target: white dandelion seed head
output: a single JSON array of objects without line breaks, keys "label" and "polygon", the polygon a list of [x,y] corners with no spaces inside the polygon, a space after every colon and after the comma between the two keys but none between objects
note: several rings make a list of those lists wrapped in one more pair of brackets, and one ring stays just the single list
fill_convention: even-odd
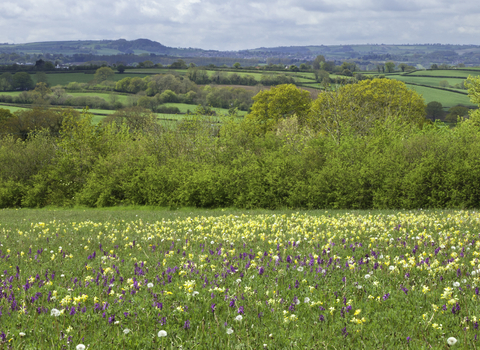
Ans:
[{"label": "white dandelion seed head", "polygon": [[359,285],[358,284],[357,289],[361,289],[364,287],[361,285]]},{"label": "white dandelion seed head", "polygon": [[305,297],[304,299],[304,303],[309,303],[310,302],[310,298],[309,297]]},{"label": "white dandelion seed head", "polygon": [[297,269],[297,271],[302,272],[303,272],[303,267],[301,266],[300,265]]},{"label": "white dandelion seed head", "polygon": [[367,274],[363,277],[365,277],[365,279],[368,279],[372,276],[368,274]]},{"label": "white dandelion seed head", "polygon": [[167,336],[167,332],[164,330],[160,330],[158,333],[158,337],[165,337]]},{"label": "white dandelion seed head", "polygon": [[76,346],[76,350],[85,350],[86,348],[87,347],[83,344],[79,344]]},{"label": "white dandelion seed head", "polygon": [[242,321],[243,318],[242,315],[239,315],[235,317],[235,320],[238,321]]},{"label": "white dandelion seed head", "polygon": [[455,287],[459,287],[460,285],[460,283],[458,282],[454,282],[453,285]]},{"label": "white dandelion seed head", "polygon": [[228,328],[226,331],[227,334],[232,334],[234,332],[232,328]]},{"label": "white dandelion seed head", "polygon": [[124,335],[125,334],[126,334],[130,333],[130,329],[126,328],[123,330]]},{"label": "white dandelion seed head", "polygon": [[27,334],[23,332],[19,332],[19,336],[22,337],[23,337]]},{"label": "white dandelion seed head", "polygon": [[451,346],[456,344],[457,340],[457,339],[453,337],[449,337],[447,340],[448,345]]},{"label": "white dandelion seed head", "polygon": [[148,283],[147,286],[147,288],[153,288],[154,287],[153,283]]},{"label": "white dandelion seed head", "polygon": [[452,250],[456,250],[456,247],[454,246],[451,247]]}]

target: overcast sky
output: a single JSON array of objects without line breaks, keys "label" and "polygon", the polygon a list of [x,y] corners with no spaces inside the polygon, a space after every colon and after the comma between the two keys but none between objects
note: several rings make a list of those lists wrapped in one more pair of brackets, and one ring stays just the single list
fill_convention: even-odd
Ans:
[{"label": "overcast sky", "polygon": [[0,43],[21,43],[41,41],[100,39],[128,39],[147,38],[171,47],[192,47],[206,49],[232,50],[279,46],[382,43],[387,44],[429,43],[480,44],[480,6],[478,0],[278,0],[245,1],[241,0],[71,0],[0,0]]}]

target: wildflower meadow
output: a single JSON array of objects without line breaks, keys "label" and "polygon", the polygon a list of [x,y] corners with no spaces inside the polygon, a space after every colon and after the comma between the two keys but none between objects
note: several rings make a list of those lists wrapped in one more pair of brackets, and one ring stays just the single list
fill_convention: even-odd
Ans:
[{"label": "wildflower meadow", "polygon": [[369,212],[365,211],[259,212],[223,212],[195,211],[191,214],[165,215],[152,211],[122,217],[121,211],[115,217],[105,211],[88,220],[88,212],[78,221],[64,215],[65,210],[52,215],[46,210],[35,211],[37,219],[25,219],[22,210],[0,211],[0,349],[334,349],[476,349],[480,311],[478,304],[480,281],[480,214],[475,211],[397,211]]}]

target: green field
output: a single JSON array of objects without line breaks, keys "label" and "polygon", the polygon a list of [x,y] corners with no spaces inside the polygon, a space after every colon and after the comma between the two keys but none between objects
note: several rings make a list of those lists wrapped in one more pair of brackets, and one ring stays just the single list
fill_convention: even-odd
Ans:
[{"label": "green field", "polygon": [[[449,83],[452,87],[457,84],[461,84],[465,79],[451,78],[442,78],[428,77],[418,76],[400,75],[395,76],[388,76],[386,77],[402,81],[406,83],[412,83],[432,86],[435,87],[439,87],[439,82],[445,80]],[[463,90],[464,93],[467,93],[467,90]]]},{"label": "green field", "polygon": [[473,106],[477,106],[472,103],[467,95],[451,92],[447,90],[436,89],[432,88],[407,84],[408,87],[414,90],[420,94],[424,97],[426,103],[434,101],[440,102],[444,107],[452,107],[458,105]]},{"label": "green field", "polygon": [[421,70],[415,71],[411,73],[407,73],[406,76],[421,76],[444,77],[455,77],[464,78],[466,79],[469,75],[476,76],[480,75],[480,71],[475,72],[475,71],[464,70],[458,69],[454,69],[456,70]]},{"label": "green field", "polygon": [[475,349],[479,317],[479,253],[480,215],[475,211],[279,211],[199,210],[193,209],[171,210],[148,208],[114,208],[105,210],[61,209],[40,210],[10,209],[0,211],[1,258],[3,262],[0,290],[5,296],[1,302],[0,344],[15,349],[134,349],[357,349]]},{"label": "green field", "polygon": [[[88,73],[90,74],[80,73],[57,73],[53,74],[47,74],[48,82],[51,86],[62,85],[66,85],[72,82],[84,83],[88,83],[94,80],[94,74]],[[124,78],[129,77],[143,77],[149,74],[125,74],[127,73],[122,74],[116,73],[114,77],[114,81],[118,81]],[[35,75],[31,75],[35,83],[36,81]]]}]

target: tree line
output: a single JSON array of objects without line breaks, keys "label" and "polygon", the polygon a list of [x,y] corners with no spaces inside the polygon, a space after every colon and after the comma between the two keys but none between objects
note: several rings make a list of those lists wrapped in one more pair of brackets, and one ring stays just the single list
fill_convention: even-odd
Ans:
[{"label": "tree line", "polygon": [[[102,124],[93,124],[91,115],[63,111],[58,134],[53,134],[44,128],[28,134],[25,140],[9,135],[0,138],[0,207],[42,207],[48,205],[80,205],[98,207],[125,204],[173,206],[260,208],[347,208],[356,209],[391,208],[476,208],[480,202],[480,110],[470,111],[468,119],[461,120],[454,129],[425,120],[423,99],[400,82],[378,78],[346,86],[335,91],[321,94],[315,99],[292,85],[282,85],[256,94],[251,112],[243,119],[225,117],[220,124],[207,117],[194,115],[171,127],[158,124],[149,112],[124,113]],[[470,78],[467,83],[472,102],[480,104],[480,78]]]}]

